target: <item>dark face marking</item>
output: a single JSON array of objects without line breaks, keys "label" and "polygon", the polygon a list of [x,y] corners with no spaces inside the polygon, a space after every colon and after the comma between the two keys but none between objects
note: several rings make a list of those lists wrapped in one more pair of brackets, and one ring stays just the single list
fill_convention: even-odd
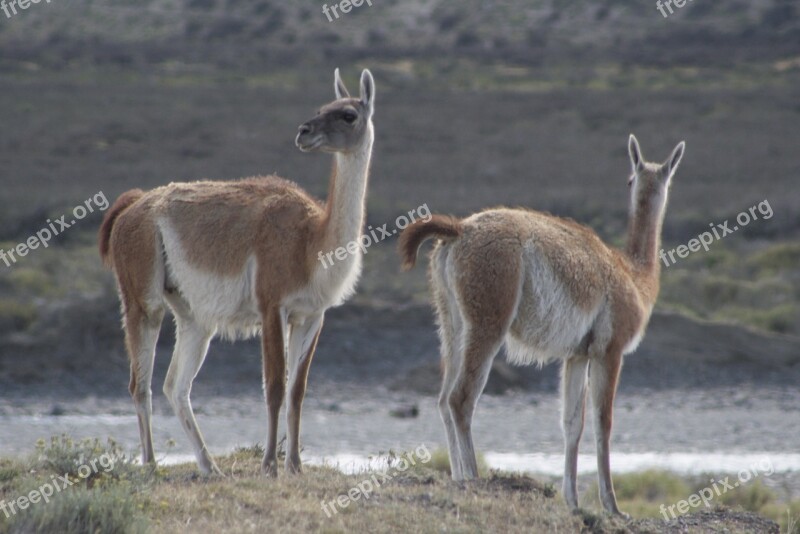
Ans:
[{"label": "dark face marking", "polygon": [[342,98],[323,106],[315,117],[300,126],[296,140],[296,144],[302,151],[348,152],[360,143],[366,132],[369,120],[369,113],[363,102],[355,98]]}]

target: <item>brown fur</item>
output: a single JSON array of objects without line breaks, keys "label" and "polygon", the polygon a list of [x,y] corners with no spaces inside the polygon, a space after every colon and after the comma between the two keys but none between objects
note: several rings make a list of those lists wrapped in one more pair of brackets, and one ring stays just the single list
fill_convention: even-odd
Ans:
[{"label": "brown fur", "polygon": [[110,264],[116,274],[123,310],[126,315],[134,308],[138,310],[142,318],[149,316],[153,311],[144,298],[152,286],[158,245],[157,232],[150,204],[146,200],[146,193],[136,202],[132,204],[117,217],[110,230],[109,254]]},{"label": "brown fur", "polygon": [[422,220],[416,221],[407,227],[402,233],[398,242],[398,250],[402,259],[402,269],[406,271],[411,269],[415,265],[419,248],[425,240],[435,237],[444,240],[460,237],[462,230],[461,221],[455,217],[440,215],[434,215],[427,221]]},{"label": "brown fur", "polygon": [[[268,411],[268,436],[263,463],[264,473],[277,475],[277,417],[286,394],[286,367],[292,377],[289,399],[286,470],[300,472],[299,441],[300,414],[308,371],[327,307],[339,304],[352,293],[360,270],[360,258],[355,257],[324,267],[318,263],[318,255],[354,240],[362,231],[366,190],[373,138],[374,82],[368,70],[361,72],[361,98],[349,98],[337,70],[335,76],[336,100],[322,107],[315,117],[301,125],[294,144],[303,152],[321,151],[335,154],[327,203],[314,199],[294,183],[272,175],[229,182],[208,181],[170,184],[145,192],[135,190],[124,193],[107,213],[99,232],[99,248],[105,263],[115,271],[123,310],[126,342],[131,364],[130,390],[137,411],[144,463],[154,462],[150,421],[153,360],[160,324],[168,306],[176,318],[176,346],[163,388],[193,445],[200,469],[207,473],[219,473],[199,431],[189,399],[190,386],[204,360],[210,339],[217,333],[249,336],[261,331],[264,385]],[[283,347],[289,346],[288,359]]]},{"label": "brown fur", "polygon": [[104,264],[108,267],[111,267],[111,257],[109,256],[111,233],[116,219],[129,207],[145,194],[141,189],[133,189],[122,194],[105,214],[98,234],[99,252]]},{"label": "brown fur", "polygon": [[[316,231],[323,226],[324,204],[311,197],[294,183],[276,176],[250,178],[229,182],[208,182],[176,183],[151,191],[145,202],[151,203],[154,217],[167,219],[177,232],[181,242],[188,245],[185,250],[191,263],[199,269],[221,275],[232,275],[241,271],[248,256],[255,254],[259,263],[275,257],[287,256],[294,267],[287,275],[293,279],[292,287],[309,276],[308,251],[317,247]],[[281,289],[291,291],[291,286]]]},{"label": "brown fur", "polygon": [[438,403],[447,436],[453,477],[457,480],[477,477],[477,466],[470,427],[474,409],[496,354],[504,343],[517,363],[543,363],[551,358],[562,360],[563,417],[566,447],[564,493],[569,506],[577,507],[576,485],[578,446],[583,429],[587,376],[590,387],[597,432],[598,473],[602,504],[609,512],[619,513],[611,479],[609,455],[614,401],[623,357],[643,334],[658,293],[660,235],[670,180],[683,155],[684,143],[679,144],[664,165],[643,162],[637,141],[631,135],[628,145],[634,172],[627,248],[624,252],[605,245],[592,229],[567,219],[525,209],[493,208],[459,220],[434,215],[430,222],[413,224],[400,235],[399,248],[404,270],[413,267],[419,246],[429,237],[442,237],[432,252],[429,274],[440,331],[444,383]]}]

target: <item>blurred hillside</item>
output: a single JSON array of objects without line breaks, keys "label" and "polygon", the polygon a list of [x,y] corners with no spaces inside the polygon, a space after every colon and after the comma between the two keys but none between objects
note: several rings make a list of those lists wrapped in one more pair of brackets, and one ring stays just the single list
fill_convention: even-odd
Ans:
[{"label": "blurred hillside", "polygon": [[393,57],[415,55],[494,57],[534,63],[562,58],[631,61],[701,63],[711,61],[722,63],[751,58],[777,57],[796,51],[800,36],[800,11],[794,0],[695,0],[664,19],[653,1],[600,0],[375,0],[331,21],[322,13],[322,2],[215,0],[54,0],[48,4],[34,5],[7,20],[0,15],[0,58],[7,61],[46,59],[52,65],[87,60],[100,63],[137,64],[172,60],[212,62],[227,66],[258,63],[266,59],[305,60],[345,54]]},{"label": "blurred hillside", "polygon": [[[424,203],[433,211],[463,215],[490,205],[522,205],[573,218],[590,226],[613,245],[622,244],[627,210],[627,134],[635,131],[649,160],[663,159],[681,138],[687,141],[687,154],[675,179],[664,227],[665,249],[673,248],[767,199],[775,216],[761,220],[664,270],[659,308],[700,319],[733,322],[780,334],[800,334],[800,156],[800,7],[787,0],[728,1],[694,0],[665,19],[652,1],[516,1],[374,0],[329,23],[322,3],[221,0],[65,1],[35,4],[8,19],[0,11],[0,248],[7,251],[100,190],[112,201],[127,189],[202,178],[230,179],[274,172],[294,180],[320,198],[326,194],[330,157],[300,153],[292,143],[297,126],[332,97],[331,74],[337,65],[353,90],[360,68],[370,67],[377,82],[376,141],[368,201],[368,224],[379,226]],[[63,351],[92,354],[104,339],[121,342],[112,275],[100,265],[93,239],[102,213],[96,213],[12,266],[0,266],[0,350],[13,358],[27,347],[71,336]],[[427,301],[424,267],[400,276],[392,239],[371,248],[355,303],[362,306],[400,306]]]}]

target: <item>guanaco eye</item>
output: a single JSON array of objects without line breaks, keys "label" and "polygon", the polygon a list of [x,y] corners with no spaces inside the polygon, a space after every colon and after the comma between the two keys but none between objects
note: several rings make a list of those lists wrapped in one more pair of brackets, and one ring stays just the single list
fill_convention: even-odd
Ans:
[{"label": "guanaco eye", "polygon": [[355,122],[357,118],[356,114],[351,112],[347,112],[343,114],[343,119],[346,123],[351,124]]},{"label": "guanaco eye", "polygon": [[628,187],[631,187],[633,183],[634,179],[634,176],[631,176],[628,181],[627,183]]}]

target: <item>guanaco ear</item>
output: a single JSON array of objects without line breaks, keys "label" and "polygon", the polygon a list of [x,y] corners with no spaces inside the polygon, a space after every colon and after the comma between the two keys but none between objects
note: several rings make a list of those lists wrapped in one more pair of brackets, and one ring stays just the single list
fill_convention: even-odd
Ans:
[{"label": "guanaco ear", "polygon": [[644,167],[644,162],[641,154],[641,150],[638,141],[634,135],[630,134],[629,138],[628,149],[630,158],[632,165],[634,171],[641,171]]},{"label": "guanaco ear", "polygon": [[677,168],[684,154],[685,146],[685,141],[681,141],[675,148],[670,156],[663,165],[664,173],[669,179],[673,175]]},{"label": "guanaco ear", "polygon": [[374,110],[375,88],[373,76],[368,69],[364,69],[361,76],[360,86],[361,100],[366,106],[369,111],[370,117]]},{"label": "guanaco ear", "polygon": [[337,99],[348,98],[350,97],[349,93],[340,76],[339,68],[335,68],[335,81],[334,85],[335,93]]}]

